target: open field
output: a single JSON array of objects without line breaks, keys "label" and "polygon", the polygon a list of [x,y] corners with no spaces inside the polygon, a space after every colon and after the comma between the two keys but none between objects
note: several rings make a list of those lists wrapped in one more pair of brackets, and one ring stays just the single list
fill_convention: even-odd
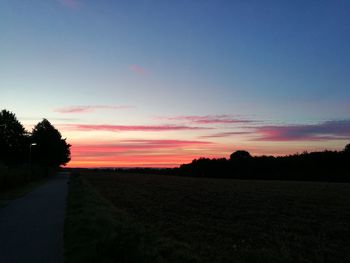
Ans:
[{"label": "open field", "polygon": [[302,182],[261,181],[175,177],[171,176],[124,174],[109,174],[85,172],[84,177],[97,191],[117,208],[138,223],[158,236],[168,238],[189,246],[201,262],[350,262],[350,184]]},{"label": "open field", "polygon": [[65,263],[85,263],[94,262],[107,263],[111,262],[128,263],[166,263],[164,262],[175,263],[180,262],[184,263],[197,262],[189,246],[171,239],[161,237],[150,231],[136,221],[123,211],[117,208],[107,200],[102,197],[90,184],[77,175],[73,175],[70,179],[69,193],[67,201],[64,236],[65,252]]}]

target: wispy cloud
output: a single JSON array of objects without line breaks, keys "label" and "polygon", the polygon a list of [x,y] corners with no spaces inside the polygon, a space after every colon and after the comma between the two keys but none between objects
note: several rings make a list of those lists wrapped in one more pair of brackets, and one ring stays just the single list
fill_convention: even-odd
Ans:
[{"label": "wispy cloud", "polygon": [[237,123],[240,124],[256,122],[255,120],[251,120],[238,118],[232,115],[213,115],[199,116],[191,115],[189,116],[184,116],[164,117],[158,117],[157,119],[173,121],[180,121],[193,123],[200,124],[233,124]]},{"label": "wispy cloud", "polygon": [[249,135],[253,133],[250,131],[242,131],[240,132],[225,132],[217,133],[206,135],[200,136],[200,138],[221,138],[233,136],[242,135]]},{"label": "wispy cloud", "polygon": [[174,148],[200,145],[205,145],[212,144],[212,142],[193,140],[149,140],[141,139],[143,140],[138,139],[140,140],[124,140],[124,143],[131,145],[135,145],[144,147],[159,148],[171,148],[176,147]]},{"label": "wispy cloud", "polygon": [[71,114],[74,113],[87,113],[92,112],[98,110],[104,109],[115,110],[127,109],[134,108],[133,106],[120,105],[115,106],[101,105],[91,105],[89,106],[71,106],[62,108],[58,108],[54,110],[55,112]]},{"label": "wispy cloud", "polygon": [[[52,121],[57,122],[55,121],[64,122],[76,122],[80,119],[74,118],[54,118],[50,117],[50,121]],[[36,122],[43,120],[42,119],[44,118],[41,116],[39,117],[26,117],[20,119],[27,121]]]},{"label": "wispy cloud", "polygon": [[101,125],[89,124],[67,124],[65,125],[61,125],[64,126],[66,130],[67,129],[71,130],[88,131],[109,131],[113,132],[132,131],[155,132],[167,131],[188,130],[194,130],[209,129],[211,128],[201,127],[186,126],[168,125],[109,125],[105,124]]},{"label": "wispy cloud", "polygon": [[149,71],[148,71],[144,68],[136,64],[132,64],[130,65],[129,66],[129,70],[139,75],[146,76],[144,75],[149,75]]},{"label": "wispy cloud", "polygon": [[265,141],[312,141],[335,140],[339,140],[350,139],[350,120],[345,120],[341,121],[328,121],[318,124],[293,125],[275,126],[266,126],[256,127],[256,133],[259,137],[254,140]]},{"label": "wispy cloud", "polygon": [[81,3],[80,0],[58,0],[58,2],[59,2],[63,5],[71,9],[75,9],[79,7]]},{"label": "wispy cloud", "polygon": [[205,145],[209,145],[213,144],[212,142],[191,140],[122,140],[117,143],[111,144],[91,144],[77,145],[73,146],[75,152],[81,155],[90,155],[91,153],[96,154],[98,153],[103,155],[107,155],[119,153],[123,153],[130,154],[131,151],[142,151],[146,150],[167,149],[192,147],[196,146]]}]

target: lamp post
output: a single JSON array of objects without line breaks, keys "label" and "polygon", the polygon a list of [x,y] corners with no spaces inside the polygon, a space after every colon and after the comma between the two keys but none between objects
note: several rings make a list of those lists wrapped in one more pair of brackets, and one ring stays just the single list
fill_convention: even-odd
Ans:
[{"label": "lamp post", "polygon": [[38,144],[36,143],[31,143],[29,147],[29,165],[28,178],[28,182],[30,182],[31,172],[31,160],[32,150],[32,146],[36,146]]}]

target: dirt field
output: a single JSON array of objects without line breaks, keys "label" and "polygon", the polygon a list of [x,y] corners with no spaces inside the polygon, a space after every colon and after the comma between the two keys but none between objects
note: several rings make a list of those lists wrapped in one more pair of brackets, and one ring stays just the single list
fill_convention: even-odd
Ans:
[{"label": "dirt field", "polygon": [[243,180],[190,178],[154,175],[148,175],[85,173],[84,177],[107,199],[111,201],[117,208],[123,210],[136,220],[159,235],[185,243],[194,250],[202,262],[231,262],[236,260],[243,262],[350,262],[350,184],[302,182],[256,181]]}]

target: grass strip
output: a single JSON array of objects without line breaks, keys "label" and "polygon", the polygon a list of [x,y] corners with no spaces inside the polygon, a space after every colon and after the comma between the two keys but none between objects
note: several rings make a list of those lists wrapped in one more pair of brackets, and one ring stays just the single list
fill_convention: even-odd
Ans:
[{"label": "grass strip", "polygon": [[96,262],[102,263],[117,262],[150,262],[154,263],[161,262],[197,262],[196,258],[193,254],[188,245],[171,240],[162,238],[144,228],[143,226],[137,223],[125,213],[117,208],[97,193],[94,188],[79,175],[72,175],[70,178],[69,192],[67,202],[64,237],[65,243],[65,263]]},{"label": "grass strip", "polygon": [[23,185],[0,192],[0,208],[5,206],[10,202],[13,200],[21,197],[32,191],[33,189],[42,184],[46,182],[47,182],[47,178],[32,182],[31,182],[27,184]]}]

